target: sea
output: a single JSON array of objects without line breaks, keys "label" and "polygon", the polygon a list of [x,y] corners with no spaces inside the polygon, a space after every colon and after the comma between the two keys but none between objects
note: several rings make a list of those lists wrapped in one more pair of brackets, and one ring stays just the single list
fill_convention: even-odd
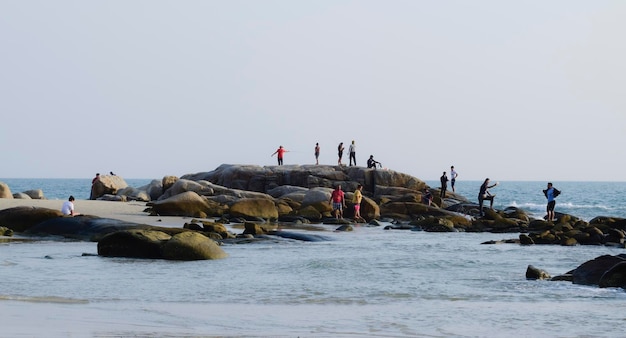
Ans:
[{"label": "sea", "polygon": [[[324,243],[281,240],[223,246],[229,257],[221,260],[182,262],[155,260],[97,257],[97,243],[46,240],[0,243],[0,337],[623,337],[626,320],[626,291],[620,288],[600,288],[563,282],[526,280],[525,273],[529,264],[545,270],[553,276],[565,273],[598,256],[624,254],[626,249],[601,246],[582,246],[566,247],[551,245],[481,244],[488,241],[517,238],[519,234],[463,233],[433,233],[405,230],[386,230],[382,227],[356,226],[352,232],[335,232],[332,225],[320,225],[318,233],[328,238]],[[557,199],[556,211],[571,214],[587,221],[599,216],[626,217],[626,182],[555,182],[554,186],[563,192]],[[494,207],[517,206],[538,217],[543,217],[546,202],[542,192],[547,182],[503,182],[490,191],[496,195]],[[1,179],[15,192],[41,188],[48,199],[66,199],[70,193],[78,199],[89,198],[90,179]],[[458,180],[457,193],[474,201],[482,182]],[[132,186],[139,187],[152,180],[125,180]],[[426,182],[436,188],[437,182]]]}]

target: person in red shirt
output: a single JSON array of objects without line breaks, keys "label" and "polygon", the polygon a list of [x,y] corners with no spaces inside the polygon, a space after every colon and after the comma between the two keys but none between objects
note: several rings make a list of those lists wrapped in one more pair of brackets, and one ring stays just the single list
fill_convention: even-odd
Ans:
[{"label": "person in red shirt", "polygon": [[283,156],[285,152],[287,152],[289,151],[282,147],[282,145],[270,156],[273,156],[277,154],[278,164],[279,165],[283,165]]},{"label": "person in red shirt", "polygon": [[343,209],[345,206],[345,202],[344,193],[341,189],[341,185],[337,185],[332,193],[330,198],[329,203],[331,203],[334,214],[335,214],[336,219],[343,218]]}]

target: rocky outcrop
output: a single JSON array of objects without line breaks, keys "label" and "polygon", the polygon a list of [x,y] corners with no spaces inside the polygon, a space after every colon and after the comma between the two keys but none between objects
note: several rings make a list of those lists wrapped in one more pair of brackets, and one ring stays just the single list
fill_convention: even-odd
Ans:
[{"label": "rocky outcrop", "polygon": [[205,198],[202,197],[195,192],[189,191],[171,197],[166,199],[157,201],[151,204],[152,209],[151,213],[152,215],[175,216],[187,216],[192,217],[205,218],[212,214],[211,207]]},{"label": "rocky outcrop", "polygon": [[273,200],[262,198],[243,198],[232,204],[229,211],[230,215],[234,217],[242,217],[246,219],[253,218],[274,219],[278,219],[278,210]]},{"label": "rocky outcrop", "polygon": [[122,177],[114,175],[101,175],[100,178],[93,183],[91,191],[91,199],[97,199],[102,196],[107,194],[116,195],[118,191],[129,186]]},{"label": "rocky outcrop", "polygon": [[185,260],[183,261],[196,260],[221,259],[229,256],[220,247],[216,242],[203,235],[196,232],[184,232],[173,236],[167,241],[162,244],[161,251],[164,259],[173,260]]},{"label": "rocky outcrop", "polygon": [[12,199],[13,197],[13,195],[9,187],[6,183],[2,182],[0,182],[0,198],[5,198]]},{"label": "rocky outcrop", "polygon": [[[605,255],[597,257],[580,265],[576,268],[564,274],[550,278],[548,273],[542,270],[535,268],[527,270],[527,278],[529,275],[534,279],[549,279],[553,281],[568,281],[575,284],[597,286],[602,288],[613,287],[626,288],[626,253],[614,256],[610,255]],[[537,271],[543,271],[538,275]],[[543,276],[546,278],[539,278]]]},{"label": "rocky outcrop", "polygon": [[171,235],[161,231],[149,230],[134,230],[117,231],[104,236],[98,242],[97,249],[98,255],[108,257],[119,257],[138,258],[155,259],[162,258],[161,247],[163,243],[171,238]]},{"label": "rocky outcrop", "polygon": [[46,208],[21,206],[22,207],[16,207],[0,210],[0,226],[4,226],[16,232],[23,232],[40,223],[47,220],[61,217],[62,213],[58,210]]},{"label": "rocky outcrop", "polygon": [[98,243],[98,254],[102,256],[111,257],[120,257],[177,260],[181,260],[185,261],[196,260],[223,259],[228,256],[215,241],[197,232],[189,231],[179,233],[172,236],[162,231],[148,230],[129,230],[114,232],[102,238]]}]

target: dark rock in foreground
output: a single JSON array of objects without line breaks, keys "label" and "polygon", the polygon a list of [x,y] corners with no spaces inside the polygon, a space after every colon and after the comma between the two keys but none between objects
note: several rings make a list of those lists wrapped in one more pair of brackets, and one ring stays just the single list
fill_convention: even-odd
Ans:
[{"label": "dark rock in foreground", "polygon": [[548,273],[532,266],[528,267],[526,275],[527,279],[549,279],[552,281],[569,281],[575,284],[597,286],[602,288],[613,287],[626,288],[626,253],[614,256],[610,255],[603,255],[582,264],[575,269],[561,275],[550,278]]}]

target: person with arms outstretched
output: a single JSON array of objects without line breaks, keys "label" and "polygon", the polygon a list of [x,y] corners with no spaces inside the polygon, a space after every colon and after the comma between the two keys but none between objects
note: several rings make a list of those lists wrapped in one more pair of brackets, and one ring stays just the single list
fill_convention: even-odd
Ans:
[{"label": "person with arms outstretched", "polygon": [[287,150],[281,145],[271,156],[277,155],[278,163],[278,165],[283,165],[283,157],[285,152],[288,152],[288,150]]},{"label": "person with arms outstretched", "polygon": [[490,180],[489,178],[486,178],[483,184],[481,185],[478,197],[479,203],[480,217],[484,216],[483,205],[484,200],[489,200],[490,202],[490,208],[493,209],[493,204],[495,196],[490,193],[488,189],[492,188],[498,185],[498,182],[490,186],[489,184]]}]

